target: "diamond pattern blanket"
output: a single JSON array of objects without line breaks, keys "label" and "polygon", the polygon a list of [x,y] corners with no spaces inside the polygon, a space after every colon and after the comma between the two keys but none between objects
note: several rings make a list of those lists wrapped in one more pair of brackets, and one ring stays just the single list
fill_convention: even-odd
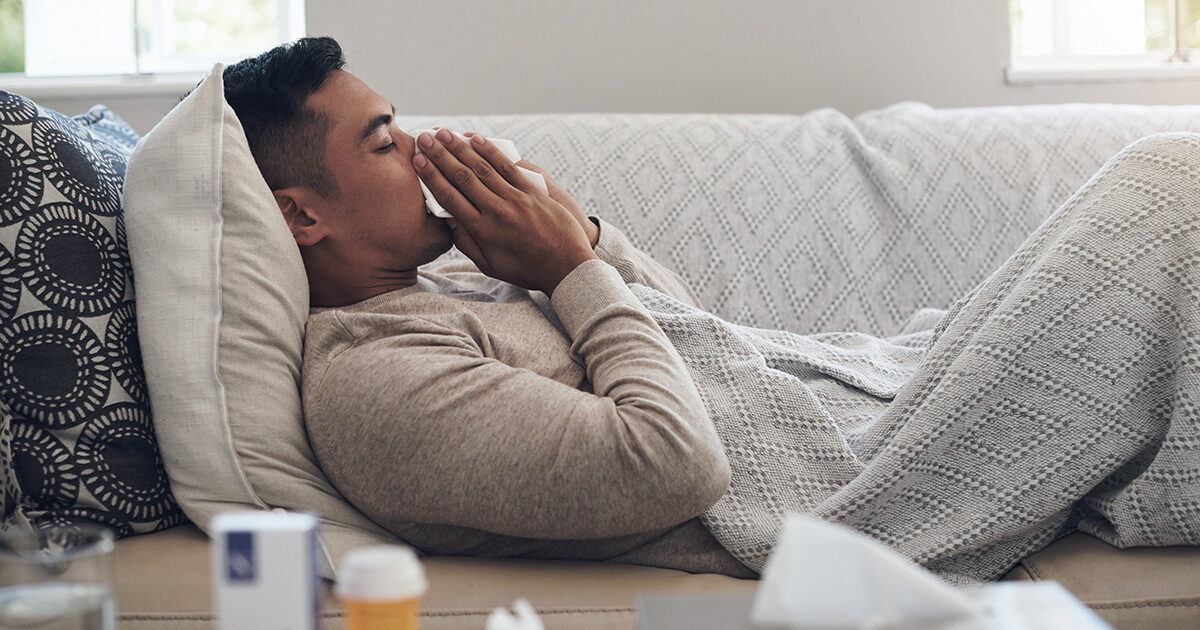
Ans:
[{"label": "diamond pattern blanket", "polygon": [[1134,143],[1113,158],[1020,246],[1001,267],[946,310],[918,310],[895,336],[882,338],[860,333],[800,334],[738,326],[639,285],[633,288],[678,349],[699,388],[734,469],[731,488],[702,518],[709,530],[738,559],[761,573],[787,511],[806,512],[865,532],[955,583],[995,579],[1024,557],[1077,528],[1117,546],[1200,544],[1200,134],[1160,134]]}]

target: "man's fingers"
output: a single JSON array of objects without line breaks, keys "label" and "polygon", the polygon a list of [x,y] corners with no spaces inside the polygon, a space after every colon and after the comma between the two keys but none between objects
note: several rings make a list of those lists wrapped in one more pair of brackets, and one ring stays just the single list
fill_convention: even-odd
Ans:
[{"label": "man's fingers", "polygon": [[495,144],[489,141],[483,135],[473,134],[470,138],[470,146],[490,164],[498,175],[510,186],[527,193],[533,193],[538,190],[520,171],[517,167]]},{"label": "man's fingers", "polygon": [[442,207],[459,221],[471,222],[479,216],[479,209],[474,205],[446,178],[435,164],[424,154],[418,154],[413,157],[412,163],[418,175]]},{"label": "man's fingers", "polygon": [[472,132],[466,132],[469,142],[461,143],[461,148],[457,146],[452,147],[459,159],[470,166],[482,183],[500,197],[510,198],[514,188],[519,189],[519,179],[512,176],[519,173],[508,158],[483,136]]},{"label": "man's fingers", "polygon": [[[500,199],[496,193],[480,180],[497,179],[489,165],[470,150],[466,143],[447,130],[441,129],[434,135],[424,132],[419,135],[418,142],[422,151],[445,179],[479,210],[495,209]],[[436,197],[438,191],[430,186]]]},{"label": "man's fingers", "polygon": [[[439,131],[436,137],[450,150],[461,163],[470,168],[476,179],[498,197],[510,197],[514,187],[509,178],[504,176],[503,170],[516,170],[503,154],[490,145],[483,136],[474,134],[472,139],[466,142],[448,131]],[[449,136],[449,140],[445,140],[443,136]]]}]

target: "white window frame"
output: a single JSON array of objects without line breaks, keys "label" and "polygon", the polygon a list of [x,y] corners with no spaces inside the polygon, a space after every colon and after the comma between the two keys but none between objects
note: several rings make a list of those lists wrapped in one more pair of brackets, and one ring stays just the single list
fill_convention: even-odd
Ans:
[{"label": "white window frame", "polygon": [[[1049,55],[1027,56],[1015,50],[1010,51],[1010,61],[1005,70],[1006,83],[1014,84],[1081,83],[1094,82],[1195,80],[1200,79],[1200,50],[1183,48],[1179,44],[1179,0],[1168,0],[1172,29],[1169,48],[1138,54],[1116,55],[1081,55],[1069,53],[1069,31],[1066,20],[1068,0],[1050,0],[1053,7],[1055,36],[1054,40],[1055,52]],[[1016,24],[1010,23],[1010,29],[1017,28]]]},{"label": "white window frame", "polygon": [[[129,73],[61,76],[31,76],[20,73],[0,73],[0,89],[17,92],[34,99],[63,98],[83,98],[105,96],[173,95],[192,88],[208,73],[208,67],[201,70],[179,70],[191,63],[201,62],[208,66],[220,59],[202,59],[179,56],[163,58],[144,55],[143,59],[158,67],[160,71],[141,71]],[[277,0],[277,41],[281,43],[305,36],[304,0]],[[130,29],[136,29],[131,16]]]}]

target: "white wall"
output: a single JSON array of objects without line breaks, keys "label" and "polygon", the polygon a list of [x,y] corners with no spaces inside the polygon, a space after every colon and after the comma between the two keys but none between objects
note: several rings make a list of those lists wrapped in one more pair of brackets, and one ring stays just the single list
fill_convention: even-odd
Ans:
[{"label": "white wall", "polygon": [[[1161,104],[1200,103],[1200,80],[1041,86],[1008,86],[1002,77],[1008,54],[1007,0],[373,0],[307,0],[308,33],[335,36],[345,47],[351,69],[392,101],[401,113],[432,114],[613,111],[632,112],[803,112],[826,105],[853,114],[903,100],[918,100],[942,107],[1082,101]],[[92,102],[105,101],[143,133],[179,99],[172,98],[43,100],[48,105],[75,114]]]}]

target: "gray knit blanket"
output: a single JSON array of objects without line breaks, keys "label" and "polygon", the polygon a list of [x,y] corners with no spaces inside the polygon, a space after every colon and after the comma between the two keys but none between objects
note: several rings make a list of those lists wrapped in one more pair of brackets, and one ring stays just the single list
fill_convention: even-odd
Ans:
[{"label": "gray knit blanket", "polygon": [[1200,544],[1200,134],[1161,134],[1138,141],[1113,158],[1036,231],[1000,269],[947,310],[917,311],[895,337],[881,338],[855,333],[803,335],[734,325],[641,285],[633,287],[686,362],[732,464],[732,487],[700,518],[722,545],[749,567],[761,573],[788,511],[807,513],[863,531],[955,584],[998,578],[1024,557],[1077,528],[1117,546]]}]

